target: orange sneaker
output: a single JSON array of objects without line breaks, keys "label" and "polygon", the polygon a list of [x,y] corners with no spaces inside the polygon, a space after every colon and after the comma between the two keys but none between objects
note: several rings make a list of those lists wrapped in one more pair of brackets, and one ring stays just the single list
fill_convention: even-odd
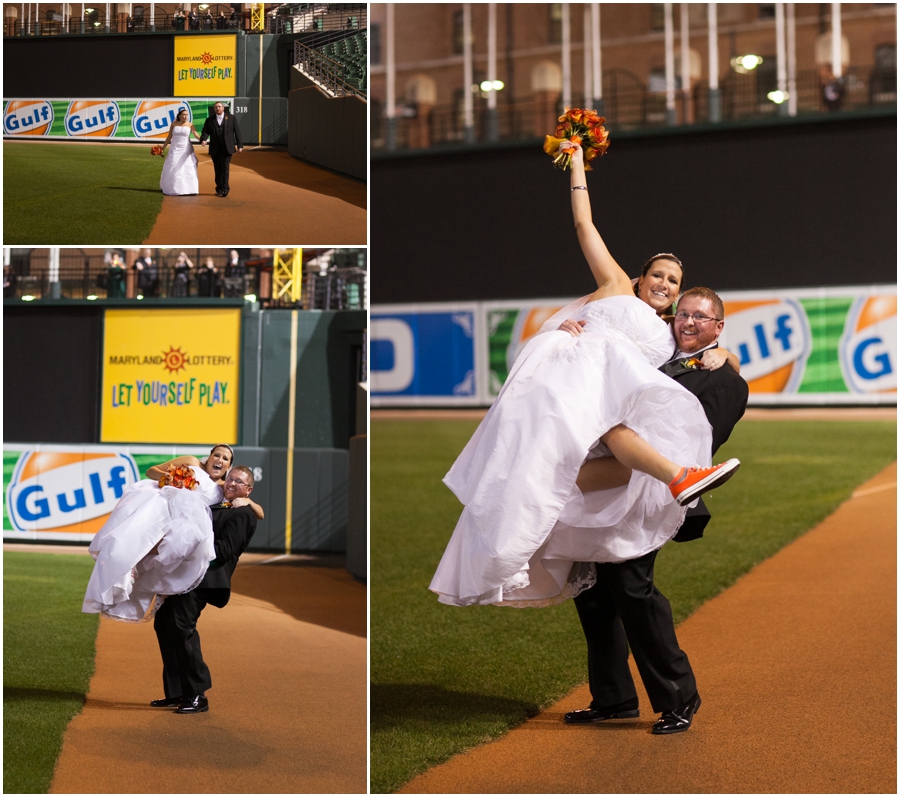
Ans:
[{"label": "orange sneaker", "polygon": [[740,461],[736,459],[730,459],[724,463],[706,468],[683,468],[669,486],[671,493],[679,505],[685,505],[703,493],[718,487],[730,478],[740,466]]}]

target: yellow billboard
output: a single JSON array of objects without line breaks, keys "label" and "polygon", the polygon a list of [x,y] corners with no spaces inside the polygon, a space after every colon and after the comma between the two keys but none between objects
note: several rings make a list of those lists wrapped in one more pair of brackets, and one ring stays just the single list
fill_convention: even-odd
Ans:
[{"label": "yellow billboard", "polygon": [[176,36],[174,40],[174,96],[211,96],[232,97],[236,92],[236,35],[198,35],[196,36]]},{"label": "yellow billboard", "polygon": [[236,443],[238,430],[238,391],[241,312],[239,308],[211,309],[107,310],[105,314],[101,440],[105,443]]}]

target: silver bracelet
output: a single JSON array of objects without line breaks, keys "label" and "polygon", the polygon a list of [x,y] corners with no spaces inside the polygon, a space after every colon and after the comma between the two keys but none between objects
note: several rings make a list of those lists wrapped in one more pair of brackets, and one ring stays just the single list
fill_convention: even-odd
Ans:
[{"label": "silver bracelet", "polygon": [[587,186],[585,185],[578,185],[580,186],[575,186],[571,188],[571,191],[580,190],[587,190]]}]

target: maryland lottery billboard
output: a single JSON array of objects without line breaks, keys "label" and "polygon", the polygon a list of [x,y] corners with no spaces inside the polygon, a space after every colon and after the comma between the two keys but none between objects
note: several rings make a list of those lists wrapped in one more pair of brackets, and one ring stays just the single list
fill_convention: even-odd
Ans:
[{"label": "maryland lottery billboard", "polygon": [[216,94],[229,97],[234,95],[236,87],[236,37],[232,35],[201,35],[197,36],[175,36],[173,94],[177,97]]},{"label": "maryland lottery billboard", "polygon": [[205,443],[211,440],[232,443],[237,442],[240,330],[240,309],[107,310],[105,314],[101,424],[101,443],[139,442],[144,443]]}]

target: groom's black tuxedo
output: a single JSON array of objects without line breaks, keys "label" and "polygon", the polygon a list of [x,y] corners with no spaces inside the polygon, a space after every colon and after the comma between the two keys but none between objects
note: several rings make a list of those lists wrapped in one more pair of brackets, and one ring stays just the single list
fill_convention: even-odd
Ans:
[{"label": "groom's black tuxedo", "polygon": [[203,579],[195,589],[184,594],[167,597],[155,617],[154,625],[163,661],[163,679],[166,698],[182,697],[186,698],[201,694],[211,687],[211,677],[202,656],[199,636],[196,627],[200,614],[207,604],[222,608],[230,600],[231,578],[239,558],[250,542],[258,520],[250,507],[233,508],[213,507],[212,512],[216,559],[211,563]]},{"label": "groom's black tuxedo", "polygon": [[[670,604],[654,584],[654,566],[658,550],[638,558],[618,563],[597,563],[597,584],[576,596],[575,603],[587,642],[589,679],[593,709],[602,711],[609,708],[638,709],[638,698],[627,661],[630,647],[654,711],[663,712],[677,708],[692,699],[697,691],[696,682],[687,657],[678,644]],[[704,409],[713,431],[712,454],[727,440],[746,407],[749,389],[745,380],[727,364],[715,371],[680,368],[660,368],[697,397]],[[701,501],[687,516],[674,540],[685,541],[700,537],[709,520],[709,513]]]},{"label": "groom's black tuxedo", "polygon": [[229,190],[229,174],[231,157],[237,149],[243,149],[242,136],[236,119],[227,109],[223,115],[222,125],[220,125],[215,114],[208,116],[201,131],[200,144],[209,139],[209,152],[214,165],[216,186],[217,193],[223,192],[227,194]]},{"label": "groom's black tuxedo", "polygon": [[[749,392],[748,383],[727,364],[715,371],[698,369],[679,369],[669,373],[664,365],[659,370],[666,372],[699,399],[712,429],[712,456],[726,442],[736,424],[744,414]],[[674,538],[675,542],[684,542],[700,538],[711,516],[701,498],[698,505],[688,510],[685,520]]]}]

